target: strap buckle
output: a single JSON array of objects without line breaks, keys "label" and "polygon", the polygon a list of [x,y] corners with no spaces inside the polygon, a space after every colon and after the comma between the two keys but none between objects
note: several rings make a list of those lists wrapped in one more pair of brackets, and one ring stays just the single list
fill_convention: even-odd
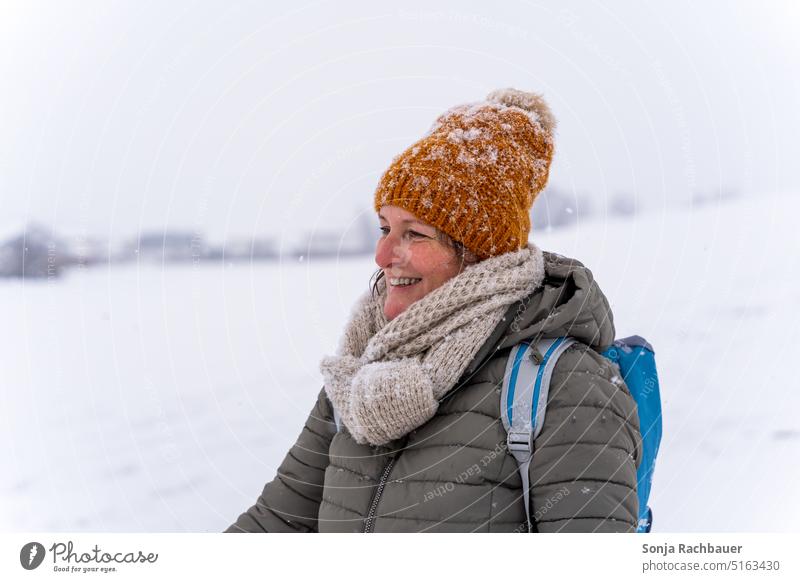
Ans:
[{"label": "strap buckle", "polygon": [[517,431],[509,430],[507,438],[507,447],[509,451],[518,451],[531,452],[533,443],[533,431]]}]

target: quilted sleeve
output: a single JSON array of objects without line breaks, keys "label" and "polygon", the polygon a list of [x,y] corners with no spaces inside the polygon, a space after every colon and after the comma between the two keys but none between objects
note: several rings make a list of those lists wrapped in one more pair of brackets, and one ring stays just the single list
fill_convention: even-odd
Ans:
[{"label": "quilted sleeve", "polygon": [[618,366],[583,344],[575,344],[559,358],[553,371],[546,415],[542,431],[535,441],[530,471],[532,516],[539,532],[634,532],[638,523],[637,471],[641,456],[641,438],[636,404],[621,376]]},{"label": "quilted sleeve", "polygon": [[276,477],[265,485],[256,503],[240,516],[225,532],[230,533],[245,532],[256,533],[279,532],[317,532],[317,520],[324,482],[325,470],[329,463],[329,445],[335,433],[332,408],[323,388],[297,440],[284,459],[277,471]]}]

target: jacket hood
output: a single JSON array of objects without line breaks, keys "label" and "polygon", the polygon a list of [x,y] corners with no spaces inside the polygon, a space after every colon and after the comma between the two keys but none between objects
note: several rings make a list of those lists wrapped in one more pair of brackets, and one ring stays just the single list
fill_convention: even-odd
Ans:
[{"label": "jacket hood", "polygon": [[613,315],[607,299],[595,281],[592,272],[579,261],[555,253],[544,251],[545,276],[541,286],[526,298],[510,306],[503,321],[496,328],[479,351],[466,373],[471,373],[480,366],[482,362],[497,350],[512,347],[522,341],[529,341],[553,337],[570,336],[600,352],[612,344],[615,338]]}]

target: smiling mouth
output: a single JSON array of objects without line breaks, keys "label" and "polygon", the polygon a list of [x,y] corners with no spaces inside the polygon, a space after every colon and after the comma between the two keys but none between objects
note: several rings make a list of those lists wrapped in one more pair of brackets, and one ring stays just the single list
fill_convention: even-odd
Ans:
[{"label": "smiling mouth", "polygon": [[389,285],[395,289],[401,289],[406,288],[413,287],[417,284],[423,279],[419,278],[410,278],[404,277],[402,278],[388,278]]}]

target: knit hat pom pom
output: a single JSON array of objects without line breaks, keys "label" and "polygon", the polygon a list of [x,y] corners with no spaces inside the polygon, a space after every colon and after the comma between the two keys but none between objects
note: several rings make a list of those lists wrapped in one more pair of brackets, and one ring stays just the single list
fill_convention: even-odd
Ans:
[{"label": "knit hat pom pom", "polygon": [[556,121],[549,107],[540,94],[526,92],[511,88],[506,88],[493,91],[487,97],[488,101],[511,107],[517,107],[526,111],[529,115],[534,123],[539,123],[546,133],[552,135],[556,125]]}]

